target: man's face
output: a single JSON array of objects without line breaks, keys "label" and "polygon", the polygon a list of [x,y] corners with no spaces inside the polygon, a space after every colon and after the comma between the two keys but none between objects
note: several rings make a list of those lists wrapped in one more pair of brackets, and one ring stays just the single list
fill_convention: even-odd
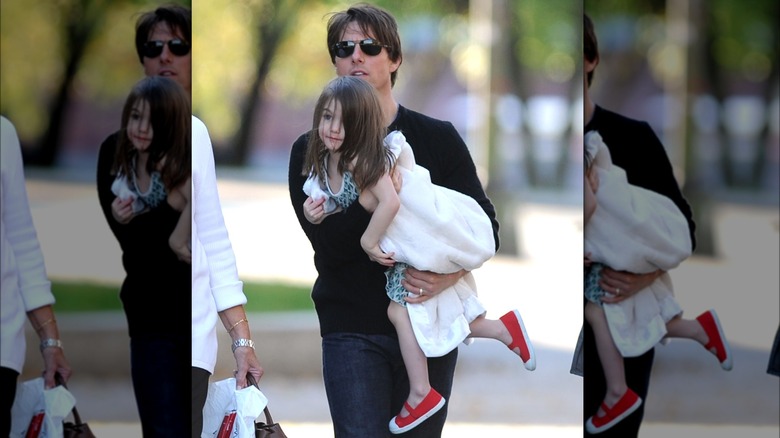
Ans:
[{"label": "man's face", "polygon": [[159,22],[153,29],[147,41],[159,41],[163,43],[162,50],[160,54],[154,57],[144,56],[143,60],[144,72],[146,76],[162,76],[171,78],[177,82],[189,93],[191,92],[191,51],[187,51],[185,55],[177,55],[172,52],[169,43],[172,40],[178,39],[190,46],[190,42],[185,40],[179,29],[171,29],[169,25],[164,22]]},{"label": "man's face", "polygon": [[[365,34],[357,23],[351,22],[347,27],[340,41],[351,41],[355,43],[354,51],[349,55],[343,58],[335,57],[335,63],[336,71],[338,76],[344,76],[348,75],[360,77],[372,84],[380,93],[389,93],[392,89],[390,74],[398,69],[400,61],[391,61],[385,48],[383,48],[377,55],[373,56],[367,54],[363,51],[358,43],[368,38],[376,40],[375,36]],[[386,44],[384,41],[378,41],[382,44]]]}]

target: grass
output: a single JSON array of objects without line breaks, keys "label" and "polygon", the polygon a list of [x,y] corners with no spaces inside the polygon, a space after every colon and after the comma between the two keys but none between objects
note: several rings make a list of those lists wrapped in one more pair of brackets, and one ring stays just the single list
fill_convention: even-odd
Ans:
[{"label": "grass", "polygon": [[[74,281],[52,280],[52,291],[56,298],[55,311],[60,312],[117,311],[122,311],[122,306],[119,297],[119,285],[95,283],[88,281]],[[248,301],[244,308],[249,312],[270,312],[314,310],[313,304],[310,297],[310,287],[270,282],[250,282],[244,281],[244,291]]]}]

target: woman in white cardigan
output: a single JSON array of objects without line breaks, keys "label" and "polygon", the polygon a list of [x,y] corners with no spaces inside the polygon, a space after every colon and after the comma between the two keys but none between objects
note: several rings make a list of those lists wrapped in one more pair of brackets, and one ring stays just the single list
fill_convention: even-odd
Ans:
[{"label": "woman in white cardigan", "polygon": [[67,381],[72,371],[63,352],[53,308],[55,299],[51,292],[51,284],[46,274],[44,261],[32,219],[26,192],[20,143],[14,127],[7,118],[0,116],[0,342],[0,385],[3,389],[0,398],[0,436],[9,436],[11,421],[10,412],[15,397],[16,381],[23,368],[25,356],[26,342],[24,330],[25,319],[29,320],[41,340],[39,346],[44,362],[44,383],[46,388],[55,387],[55,372]]},{"label": "woman in white cardigan", "polygon": [[217,355],[217,319],[221,320],[222,324],[231,336],[233,353],[236,361],[236,382],[239,389],[247,386],[246,375],[250,374],[258,381],[264,373],[256,356],[249,326],[244,308],[247,300],[242,288],[243,284],[238,277],[234,254],[225,225],[218,194],[212,145],[207,128],[199,119],[193,116],[192,121],[192,321],[192,399],[193,437],[199,437],[203,422],[202,413],[207,394],[209,377],[214,371]]}]

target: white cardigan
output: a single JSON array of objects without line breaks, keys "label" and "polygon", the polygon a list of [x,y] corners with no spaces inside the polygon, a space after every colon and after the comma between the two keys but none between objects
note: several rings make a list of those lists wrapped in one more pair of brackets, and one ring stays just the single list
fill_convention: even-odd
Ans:
[{"label": "white cardigan", "polygon": [[46,273],[44,261],[37,237],[29,206],[25,185],[21,148],[14,126],[5,117],[0,117],[0,309],[0,366],[12,369],[21,373],[24,363],[26,343],[24,332],[26,313],[37,308],[55,303],[55,299],[51,292],[51,285]]},{"label": "white cardigan", "polygon": [[[676,267],[691,255],[691,240],[687,221],[676,205],[668,198],[655,192],[629,184],[624,170],[612,164],[611,156],[608,149],[597,132],[589,132],[585,138],[585,146],[594,160],[594,171],[598,172],[599,183],[596,195],[598,206],[585,228],[584,239],[585,254],[590,253],[593,261],[602,263],[616,270],[638,273],[648,273],[659,269],[667,271]],[[604,309],[613,339],[623,357],[633,357],[643,354],[663,339],[666,334],[666,322],[683,311],[673,297],[671,279],[666,272],[649,286],[617,304],[604,304]]]},{"label": "white cardigan", "polygon": [[213,374],[216,363],[217,351],[217,337],[216,330],[218,319],[218,312],[247,302],[243,289],[243,284],[239,279],[233,250],[224,221],[218,192],[213,151],[208,131],[202,121],[193,116],[192,121],[192,316],[192,366],[204,369]]}]

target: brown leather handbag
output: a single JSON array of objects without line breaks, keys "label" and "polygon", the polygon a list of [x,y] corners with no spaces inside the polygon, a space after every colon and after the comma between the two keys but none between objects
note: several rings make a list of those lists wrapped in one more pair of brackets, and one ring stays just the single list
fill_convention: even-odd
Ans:
[{"label": "brown leather handbag", "polygon": [[[89,427],[87,423],[82,422],[81,418],[75,405],[72,410],[72,414],[75,422],[63,422],[63,438],[96,438],[94,434]],[[59,374],[55,374],[56,383],[66,388],[67,390],[67,387]]]},{"label": "brown leather handbag", "polygon": [[[267,406],[264,409],[265,423],[255,421],[255,434],[256,438],[287,438],[280,425],[274,422]],[[254,377],[248,374],[247,377],[249,383],[259,389],[259,387]]]}]

